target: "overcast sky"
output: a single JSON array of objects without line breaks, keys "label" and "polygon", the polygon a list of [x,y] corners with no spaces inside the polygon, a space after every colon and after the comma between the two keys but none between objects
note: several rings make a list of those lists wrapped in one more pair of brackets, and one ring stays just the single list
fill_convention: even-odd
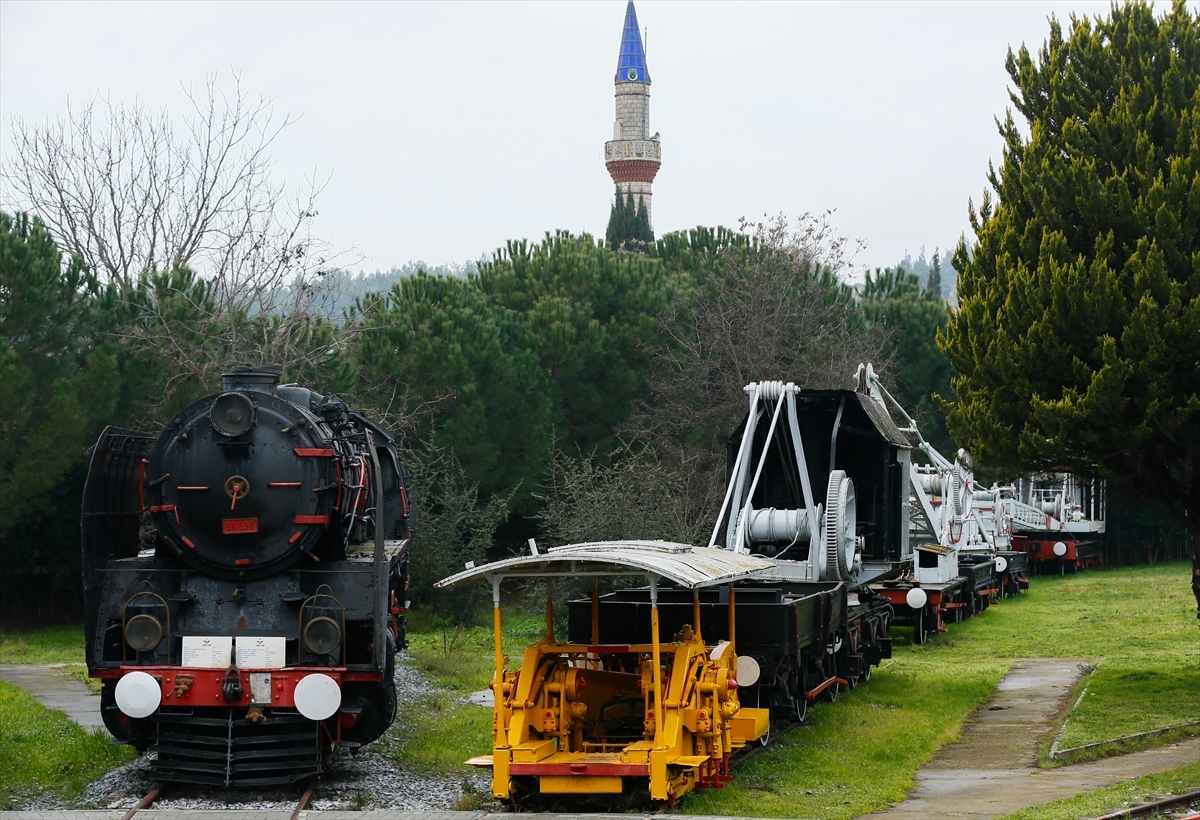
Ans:
[{"label": "overcast sky", "polygon": [[[385,269],[417,259],[436,264],[476,259],[513,238],[537,238],[558,227],[603,236],[613,189],[601,156],[614,119],[613,82],[625,10],[625,1],[551,3],[19,2],[0,0],[0,160],[9,152],[11,117],[42,122],[94,94],[183,110],[183,86],[201,87],[210,72],[228,89],[235,71],[244,89],[272,96],[278,111],[300,117],[276,143],[276,175],[292,185],[315,173],[332,177],[319,202],[321,231],[336,247],[357,247],[365,270]],[[989,160],[1000,161],[1001,144],[993,121],[1008,105],[1004,58],[1008,46],[1038,48],[1048,34],[1048,17],[1106,13],[1107,3],[984,2],[696,3],[639,1],[636,10],[648,37],[652,131],[661,131],[663,164],[653,188],[656,234],[702,225],[736,225],[738,217],[835,209],[837,230],[868,242],[859,264],[891,265],[907,252],[953,243],[967,227],[967,198],[980,199]]]}]

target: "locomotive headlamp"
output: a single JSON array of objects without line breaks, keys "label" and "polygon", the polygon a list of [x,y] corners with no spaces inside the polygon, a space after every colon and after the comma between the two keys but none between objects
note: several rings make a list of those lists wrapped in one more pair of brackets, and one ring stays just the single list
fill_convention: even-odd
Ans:
[{"label": "locomotive headlamp", "polygon": [[161,623],[154,616],[147,614],[139,614],[132,617],[125,623],[124,632],[125,641],[130,647],[139,652],[149,652],[156,648],[163,638],[163,631]]},{"label": "locomotive headlamp", "polygon": [[308,622],[303,633],[305,645],[313,654],[328,655],[339,646],[341,637],[340,629],[336,621],[328,617],[317,617]]},{"label": "locomotive headlamp", "polygon": [[333,590],[326,584],[322,584],[314,595],[301,604],[298,627],[304,646],[311,655],[330,655],[341,647],[345,630],[345,609],[339,601],[329,593]]},{"label": "locomotive headlamp", "polygon": [[217,398],[213,403],[210,410],[210,420],[216,430],[226,436],[235,436],[240,435],[250,429],[254,421],[254,406],[248,398],[238,393],[225,393]]}]

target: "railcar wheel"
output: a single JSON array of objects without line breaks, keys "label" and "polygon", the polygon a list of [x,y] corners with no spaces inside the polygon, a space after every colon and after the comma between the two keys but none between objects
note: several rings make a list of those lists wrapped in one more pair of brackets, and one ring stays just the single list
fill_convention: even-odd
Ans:
[{"label": "railcar wheel", "polygon": [[766,747],[769,742],[771,731],[770,721],[768,719],[768,725],[767,730],[762,736],[758,738],[758,742],[761,747]]},{"label": "railcar wheel", "polygon": [[799,697],[795,700],[794,713],[797,724],[805,721],[807,714],[807,707],[808,703],[804,693],[801,693]]},{"label": "railcar wheel", "polygon": [[859,683],[865,684],[870,681],[873,673],[873,666],[869,663],[864,663],[864,669],[859,679]]},{"label": "railcar wheel", "polygon": [[926,639],[926,633],[924,624],[925,614],[924,607],[914,613],[913,642],[916,645],[923,645]]}]

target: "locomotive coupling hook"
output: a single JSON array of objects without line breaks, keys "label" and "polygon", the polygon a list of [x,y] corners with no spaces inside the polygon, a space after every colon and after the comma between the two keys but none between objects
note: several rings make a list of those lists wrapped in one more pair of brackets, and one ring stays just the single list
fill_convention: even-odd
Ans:
[{"label": "locomotive coupling hook", "polygon": [[242,700],[244,693],[241,680],[240,675],[236,666],[230,666],[226,672],[222,684],[222,692],[223,698],[226,703],[233,703]]}]

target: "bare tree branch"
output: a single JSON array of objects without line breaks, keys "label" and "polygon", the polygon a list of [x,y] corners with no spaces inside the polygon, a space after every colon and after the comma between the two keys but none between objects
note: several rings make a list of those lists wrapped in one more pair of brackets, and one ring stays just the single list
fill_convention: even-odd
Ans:
[{"label": "bare tree branch", "polygon": [[104,282],[114,285],[131,320],[116,335],[136,340],[188,376],[211,386],[215,375],[234,363],[253,360],[286,362],[291,370],[313,368],[341,347],[358,325],[328,321],[340,276],[327,276],[339,264],[350,263],[313,232],[317,198],[325,185],[314,176],[293,196],[272,178],[271,147],[294,119],[276,117],[271,98],[246,94],[235,75],[233,94],[225,96],[211,76],[199,93],[187,89],[188,113],[177,120],[166,110],[151,112],[138,102],[126,105],[97,97],[44,126],[13,118],[14,154],[0,170],[5,208],[28,210],[42,218],[65,254],[76,255]]},{"label": "bare tree branch", "polygon": [[838,236],[831,226],[832,211],[818,216],[807,214],[794,221],[782,215],[755,224],[742,219],[741,229],[752,238],[748,246],[726,246],[693,273],[693,297],[673,303],[661,320],[669,341],[653,353],[657,366],[651,397],[624,429],[652,447],[666,463],[687,464],[690,472],[723,471],[725,440],[747,409],[742,388],[751,381],[778,379],[817,389],[848,386],[858,361],[882,363],[886,331],[866,325],[851,289],[839,280],[834,271],[846,269],[863,243]]}]

